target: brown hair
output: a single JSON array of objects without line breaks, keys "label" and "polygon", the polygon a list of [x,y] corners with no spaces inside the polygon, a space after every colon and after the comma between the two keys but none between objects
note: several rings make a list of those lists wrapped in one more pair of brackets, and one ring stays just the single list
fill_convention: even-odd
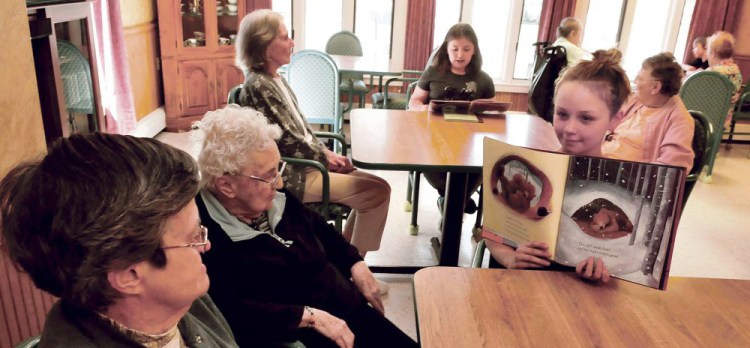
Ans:
[{"label": "brown hair", "polygon": [[449,41],[465,38],[472,42],[474,46],[474,54],[466,68],[467,75],[473,74],[479,72],[482,66],[482,58],[478,43],[478,39],[471,25],[464,23],[457,23],[450,28],[436,54],[433,62],[433,66],[445,74],[449,73],[451,65],[447,50]]},{"label": "brown hair", "polygon": [[630,84],[626,74],[620,65],[622,54],[618,49],[610,49],[608,50],[598,50],[593,53],[593,59],[590,61],[583,61],[571,67],[566,68],[557,80],[555,87],[555,96],[559,88],[564,82],[575,81],[585,82],[591,85],[593,91],[597,92],[602,100],[609,106],[611,117],[615,115],[620,109],[630,94]]},{"label": "brown hair", "polygon": [[0,222],[2,226],[2,242],[10,257],[30,275],[37,287],[63,299],[74,305],[101,311],[121,295],[109,285],[107,277],[109,271],[122,269],[139,262],[148,261],[156,267],[164,267],[168,259],[161,248],[164,221],[189,203],[198,192],[198,167],[187,153],[152,139],[137,138],[129,136],[93,133],[86,135],[73,135],[69,138],[57,140],[41,160],[16,166],[0,183]]},{"label": "brown hair", "polygon": [[281,24],[283,24],[283,19],[281,15],[269,9],[262,9],[251,12],[242,19],[236,40],[236,51],[235,62],[237,66],[245,72],[261,72],[265,71],[265,59],[266,49],[277,35]]},{"label": "brown hair", "polygon": [[683,74],[682,68],[675,60],[674,56],[669,52],[663,52],[647,58],[642,62],[642,68],[651,70],[651,76],[656,80],[660,82],[662,86],[660,92],[662,94],[670,97],[678,94],[681,87]]},{"label": "brown hair", "polygon": [[714,54],[717,58],[722,59],[727,59],[731,58],[734,54],[735,39],[733,35],[727,32],[722,31],[718,31],[709,37],[707,49]]},{"label": "brown hair", "polygon": [[707,38],[704,36],[699,36],[701,37],[697,37],[693,40],[692,45],[695,46],[699,44],[705,49],[707,46]]}]

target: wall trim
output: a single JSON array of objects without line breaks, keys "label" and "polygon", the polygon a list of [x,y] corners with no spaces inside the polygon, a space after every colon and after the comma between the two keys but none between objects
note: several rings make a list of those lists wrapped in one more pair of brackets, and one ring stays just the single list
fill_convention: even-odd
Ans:
[{"label": "wall trim", "polygon": [[139,137],[147,137],[152,138],[166,128],[166,114],[163,106],[161,106],[138,121],[135,129],[127,135]]}]

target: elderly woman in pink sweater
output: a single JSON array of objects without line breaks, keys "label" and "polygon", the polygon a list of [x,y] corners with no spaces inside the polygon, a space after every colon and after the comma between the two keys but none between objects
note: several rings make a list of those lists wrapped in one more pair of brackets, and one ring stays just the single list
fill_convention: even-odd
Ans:
[{"label": "elderly woman in pink sweater", "polygon": [[641,69],[635,79],[636,91],[620,110],[625,114],[623,118],[612,133],[608,134],[602,146],[602,154],[606,157],[618,159],[671,165],[684,167],[688,172],[692,167],[694,156],[692,148],[692,141],[694,133],[694,122],[678,94],[681,86],[682,69],[671,54],[665,52],[648,58],[644,61]]}]

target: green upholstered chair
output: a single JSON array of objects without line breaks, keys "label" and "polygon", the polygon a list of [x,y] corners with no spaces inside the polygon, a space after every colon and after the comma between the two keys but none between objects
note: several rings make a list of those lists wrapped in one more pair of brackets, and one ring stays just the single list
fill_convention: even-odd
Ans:
[{"label": "green upholstered chair", "polygon": [[314,124],[329,125],[333,133],[343,135],[343,120],[339,98],[339,74],[337,66],[328,54],[315,50],[303,50],[292,57],[287,69],[286,78],[297,99],[300,110],[309,123]]},{"label": "green upholstered chair", "polygon": [[40,341],[40,336],[33,336],[15,345],[14,348],[34,348],[38,346]]},{"label": "green upholstered chair", "polygon": [[712,137],[712,147],[706,163],[707,171],[703,181],[710,184],[712,178],[712,171],[716,155],[718,151],[721,140],[723,127],[726,116],[731,106],[731,98],[734,93],[734,86],[725,75],[712,71],[700,71],[690,76],[685,82],[680,90],[679,94],[688,110],[700,111],[710,122],[714,129],[717,130]]},{"label": "green upholstered chair", "polygon": [[[330,178],[327,168],[321,163],[314,160],[302,159],[290,157],[282,157],[281,159],[286,162],[295,165],[309,167],[319,171],[322,177],[322,197],[321,202],[308,203],[307,207],[321,214],[328,221],[333,220],[335,228],[340,232],[343,232],[343,222],[350,214],[351,208],[342,204],[330,203]],[[332,139],[340,144],[341,154],[345,156],[347,147],[343,135],[329,132],[314,132],[317,138]],[[242,85],[237,85],[231,89],[228,95],[228,104],[237,104],[242,89]]]},{"label": "green upholstered chair", "polygon": [[713,143],[714,133],[714,128],[709,119],[704,116],[700,111],[690,110],[689,111],[695,122],[695,126],[694,135],[692,143],[692,147],[695,155],[693,166],[688,175],[686,180],[682,205],[683,209],[700,175],[703,168],[706,164],[713,150],[714,142]]},{"label": "green upholstered chair", "polygon": [[89,127],[86,131],[97,131],[99,128],[94,106],[94,94],[89,61],[76,46],[66,41],[58,40],[57,45],[60,64],[60,74],[63,85],[63,91],[65,99],[66,109],[69,114],[69,121],[73,133],[77,133],[81,131],[76,129],[76,122],[74,122],[74,114],[82,114],[87,115]]},{"label": "green upholstered chair", "polygon": [[390,91],[391,84],[401,84],[401,91],[405,91],[412,82],[417,82],[425,70],[431,65],[438,48],[435,48],[431,53],[425,65],[424,70],[404,70],[399,77],[387,79],[382,92],[378,92],[371,95],[372,107],[376,109],[392,109],[397,110],[408,109],[408,103],[411,92],[400,92]]},{"label": "green upholstered chair", "polygon": [[736,135],[746,136],[750,135],[750,132],[735,132],[736,122],[747,123],[750,119],[750,83],[747,83],[744,88],[739,99],[735,105],[734,112],[729,131],[725,131],[724,134],[729,136],[728,138],[726,147],[729,149],[734,140],[733,137]]},{"label": "green upholstered chair", "polygon": [[[327,54],[349,56],[363,56],[363,49],[360,41],[353,32],[345,31],[341,31],[331,36],[327,42],[325,50]],[[352,96],[355,95],[358,97],[359,108],[363,108],[365,103],[365,96],[369,93],[369,89],[364,81],[364,76],[360,74],[345,73],[340,76],[340,91],[348,95],[349,97],[348,107],[344,111],[344,113],[350,110],[352,103]]]}]

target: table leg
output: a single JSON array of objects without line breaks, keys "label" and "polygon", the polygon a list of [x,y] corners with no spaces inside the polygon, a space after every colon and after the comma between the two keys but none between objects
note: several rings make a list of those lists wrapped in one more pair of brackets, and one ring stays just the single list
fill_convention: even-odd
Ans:
[{"label": "table leg", "polygon": [[431,239],[432,245],[438,257],[440,266],[457,266],[462,228],[463,214],[468,178],[468,173],[449,172],[447,177],[448,181],[447,183],[443,215],[443,221],[441,235],[443,240]]}]

